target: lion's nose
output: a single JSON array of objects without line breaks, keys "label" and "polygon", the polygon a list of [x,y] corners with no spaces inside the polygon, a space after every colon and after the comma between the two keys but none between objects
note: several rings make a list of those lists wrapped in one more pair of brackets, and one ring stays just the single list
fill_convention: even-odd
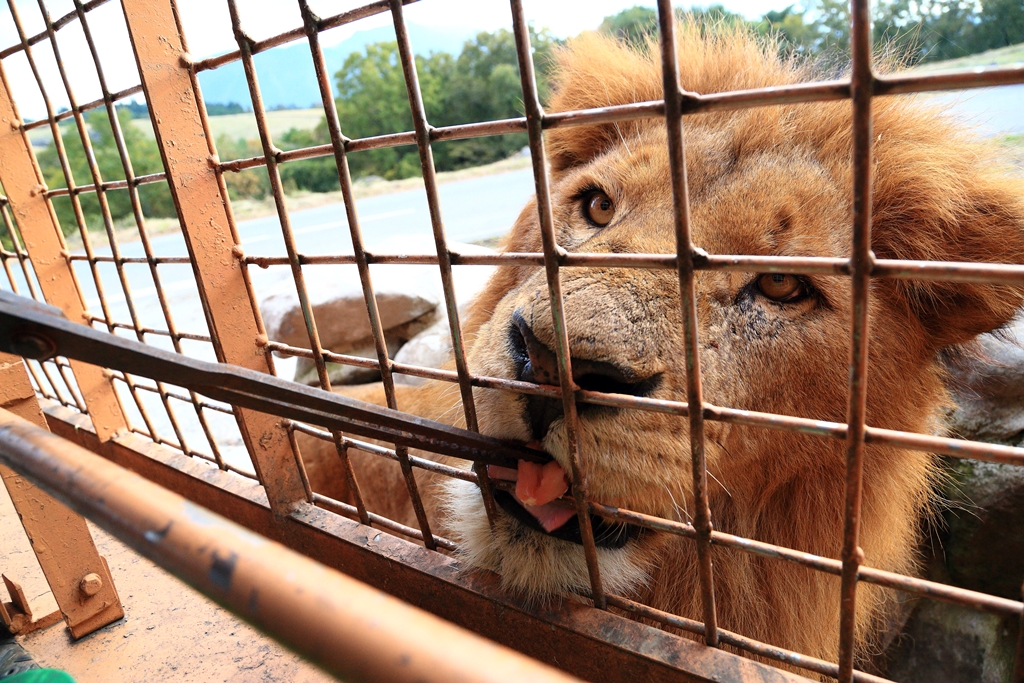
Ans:
[{"label": "lion's nose", "polygon": [[[518,311],[513,314],[512,323],[509,330],[509,339],[518,380],[542,384],[559,385],[557,355],[539,340],[523,316]],[[603,361],[578,358],[572,355],[571,360],[573,379],[577,386],[585,390],[641,396],[648,396],[656,389],[661,379],[660,373],[647,377],[640,377],[634,372]],[[552,423],[562,416],[562,400],[527,395],[527,415],[534,439],[543,439]],[[580,414],[598,409],[611,410],[616,409],[580,403],[579,410]]]}]

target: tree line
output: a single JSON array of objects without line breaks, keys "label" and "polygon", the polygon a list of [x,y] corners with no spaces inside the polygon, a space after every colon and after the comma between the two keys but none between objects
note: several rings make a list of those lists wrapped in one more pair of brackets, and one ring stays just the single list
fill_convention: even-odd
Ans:
[{"label": "tree line", "polygon": [[[873,3],[873,38],[876,47],[897,55],[909,65],[951,59],[1024,42],[1024,0],[883,0]],[[759,20],[750,21],[718,4],[705,8],[677,9],[678,14],[689,13],[706,26],[721,23],[746,25],[757,34],[774,36],[783,52],[809,56],[829,55],[840,58],[848,54],[850,42],[850,20],[849,3],[845,0],[813,0],[807,9],[797,9],[797,5],[765,13]],[[598,30],[635,42],[641,42],[656,32],[657,16],[653,9],[637,6],[604,19]]]},{"label": "tree line", "polygon": [[[909,64],[954,58],[1024,41],[1024,0],[884,0],[874,5],[874,40],[878,48],[897,53]],[[523,116],[522,96],[514,37],[508,30],[481,33],[465,43],[458,56],[441,51],[415,58],[427,119],[437,127]],[[350,55],[334,76],[338,96],[335,102],[344,135],[353,140],[414,129],[396,41],[376,43]],[[807,11],[791,6],[751,21],[718,5],[685,9],[704,25],[744,24],[757,33],[772,37],[784,53],[842,63],[849,49],[849,9],[845,0],[815,0]],[[440,172],[501,161],[527,145],[525,132],[434,143],[434,164]],[[354,152],[348,155],[352,177],[396,179],[420,175],[420,159],[415,145]],[[286,191],[328,192],[340,188],[333,158],[327,157],[284,163],[280,168]],[[155,140],[130,124],[130,118],[148,115],[143,104],[118,108],[118,117],[137,176],[162,170]],[[638,6],[605,18],[598,31],[640,44],[656,33],[657,17],[653,9]],[[106,114],[99,110],[86,115],[98,166],[105,180],[123,179],[124,175]],[[270,190],[265,170],[259,168],[225,176],[231,198],[263,198]],[[548,70],[559,41],[547,32],[530,30],[542,102],[548,94]],[[152,217],[176,215],[165,183],[139,186],[144,215]],[[330,143],[325,119],[312,130],[291,129],[274,143],[285,150]],[[91,182],[85,154],[74,127],[62,126],[71,169],[78,184]],[[216,142],[222,160],[261,155],[260,141],[220,136]],[[52,142],[37,153],[48,187],[65,186],[63,172]],[[126,190],[108,192],[112,218],[119,220],[132,215]],[[64,229],[74,231],[77,225],[69,198],[57,197],[53,201]],[[90,227],[103,225],[95,194],[82,194],[81,205]],[[247,110],[238,105],[218,105],[210,113],[240,113]]]}]

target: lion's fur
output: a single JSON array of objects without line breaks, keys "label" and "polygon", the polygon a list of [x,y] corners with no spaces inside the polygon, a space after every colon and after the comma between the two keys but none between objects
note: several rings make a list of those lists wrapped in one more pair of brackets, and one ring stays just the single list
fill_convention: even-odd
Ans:
[{"label": "lion's fur", "polygon": [[[851,117],[849,101],[837,101],[702,114],[684,118],[693,243],[713,254],[847,256],[851,241]],[[874,99],[875,153],[872,246],[877,258],[1024,263],[1024,189],[992,147],[936,109],[904,97]],[[751,292],[753,274],[701,271],[695,276],[704,400],[716,405],[842,422],[846,420],[851,298],[849,277],[810,277],[818,293],[809,304],[772,305]],[[709,421],[705,428],[715,529],[838,559],[843,527],[845,452],[844,441]],[[553,214],[560,244],[570,251],[675,253],[664,121],[645,120],[555,129],[545,134],[552,175]],[[937,353],[1007,323],[1023,300],[1019,289],[975,284],[877,278],[871,285],[868,423],[876,427],[939,434],[941,412],[948,401]],[[686,400],[678,278],[673,271],[568,268],[561,273],[570,346],[575,355],[665,377],[654,397]],[[687,420],[657,413],[632,411],[582,414],[579,453],[595,500],[665,517],[688,520],[693,507]],[[744,552],[714,549],[718,617],[723,628],[814,656],[834,659],[838,636],[839,578]],[[580,547],[523,529],[505,516],[491,531],[474,487],[456,480],[447,494],[424,475],[420,480],[433,521],[461,543],[469,562],[502,573],[509,588],[538,595],[588,586]],[[932,458],[926,454],[869,444],[865,456],[861,540],[867,565],[913,575],[916,541],[934,477]],[[656,49],[639,50],[594,34],[584,34],[560,53],[552,112],[661,99],[661,71]],[[684,22],[678,36],[681,83],[686,90],[708,93],[792,83],[810,79],[813,67],[787,60],[739,29],[707,34]],[[543,269],[505,267],[496,273],[463,322],[472,372],[513,378],[507,338],[510,315],[519,310],[542,342],[552,346],[554,335]],[[602,572],[612,585],[658,608],[698,619],[702,616],[693,541],[650,533],[622,551],[602,551]],[[415,525],[396,463],[352,453],[369,507]],[[477,388],[474,395],[483,433],[523,441],[530,439],[521,395]],[[398,391],[399,408],[464,426],[456,385],[435,383]],[[893,594],[862,583],[858,591],[858,633],[862,656],[871,650],[872,632]],[[597,185],[616,200],[616,219],[601,231],[584,224],[579,208],[579,190]],[[315,480],[345,496],[332,447],[306,439],[301,448]],[[516,252],[542,251],[536,207],[532,201],[518,219],[503,248]],[[556,420],[542,444],[566,465],[565,427]],[[348,394],[383,403],[380,385],[349,389]]]}]

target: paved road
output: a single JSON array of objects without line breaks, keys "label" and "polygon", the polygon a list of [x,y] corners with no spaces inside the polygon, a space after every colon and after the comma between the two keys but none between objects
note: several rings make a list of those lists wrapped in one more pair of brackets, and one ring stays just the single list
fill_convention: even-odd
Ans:
[{"label": "paved road", "polygon": [[[532,172],[528,169],[440,185],[440,196],[447,237],[452,242],[470,242],[502,235],[508,230],[532,192]],[[364,198],[356,203],[367,249],[381,253],[433,253],[432,233],[425,193],[420,190]],[[309,255],[352,253],[347,221],[341,203],[291,213],[290,217],[298,251]],[[159,268],[161,280],[179,330],[207,334],[190,265],[163,264]],[[255,256],[281,256],[286,254],[277,215],[240,222],[238,227],[245,254]],[[137,312],[144,327],[166,328],[147,265],[127,264],[125,268]],[[106,301],[116,321],[130,322],[124,294],[112,264],[102,263],[97,265]],[[261,299],[277,282],[291,277],[288,266],[273,266],[267,269],[250,268],[256,292]],[[182,256],[188,254],[183,237],[176,232],[152,239],[154,253],[163,256]],[[93,276],[84,262],[76,262],[76,269],[90,309],[100,311],[100,300],[95,289]],[[144,256],[140,242],[122,244],[123,256]],[[103,239],[102,235],[95,235],[95,243]]]},{"label": "paved road", "polygon": [[937,99],[951,104],[955,112],[967,122],[978,126],[981,131],[989,135],[1003,135],[1009,133],[1024,134],[1024,84],[952,92],[935,95]]}]

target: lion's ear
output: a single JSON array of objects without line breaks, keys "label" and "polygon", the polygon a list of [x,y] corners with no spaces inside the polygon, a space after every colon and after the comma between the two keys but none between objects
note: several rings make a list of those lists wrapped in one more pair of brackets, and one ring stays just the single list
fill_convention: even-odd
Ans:
[{"label": "lion's ear", "polygon": [[[648,55],[615,39],[592,32],[588,32],[574,39],[564,48],[557,51],[552,98],[547,108],[551,113],[604,107],[663,98],[659,67]],[[650,125],[650,121],[623,121],[604,124],[564,127],[551,129],[546,136],[548,157],[556,174],[572,167],[586,163],[633,134],[641,127]]]},{"label": "lion's ear", "polygon": [[[994,144],[976,139],[939,113],[918,110],[909,116],[896,105],[876,112],[876,163],[873,216],[872,246],[877,258],[1016,264],[1024,263],[1024,183],[1013,173]],[[959,344],[1006,324],[1024,303],[1024,292],[1021,288],[983,284],[900,279],[888,283],[920,321],[934,349]]]}]

